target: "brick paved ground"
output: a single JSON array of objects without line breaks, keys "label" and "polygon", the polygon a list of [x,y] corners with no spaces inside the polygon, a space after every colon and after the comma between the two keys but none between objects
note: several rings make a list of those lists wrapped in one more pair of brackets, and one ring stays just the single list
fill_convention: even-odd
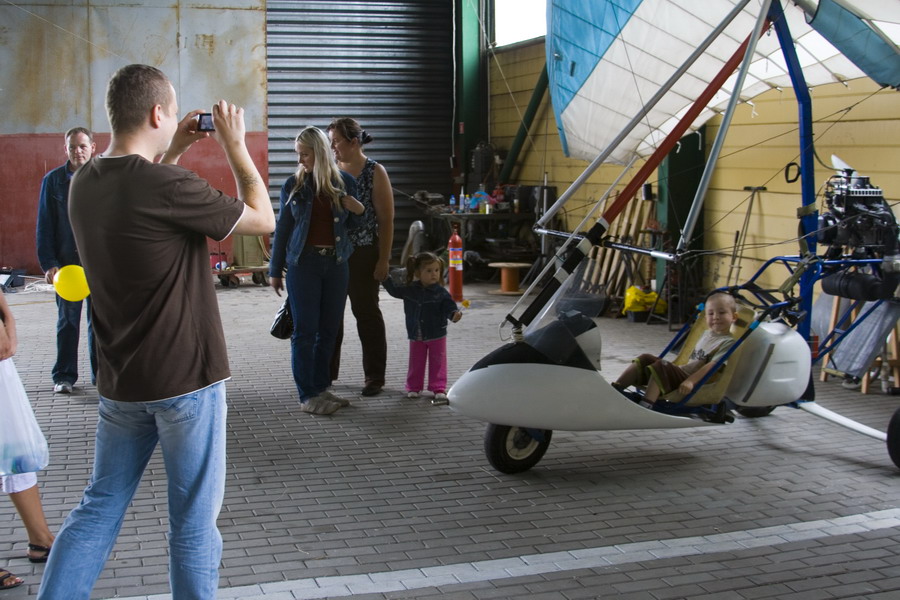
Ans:
[{"label": "brick paved ground", "polygon": [[[849,598],[900,598],[900,471],[891,463],[884,444],[789,408],[779,408],[769,417],[699,430],[557,433],[543,462],[527,473],[510,477],[491,470],[482,451],[484,425],[422,400],[402,398],[407,353],[401,303],[383,294],[391,350],[386,393],[368,400],[356,396],[362,379],[352,317],[348,321],[343,370],[336,392],[352,397],[354,405],[327,419],[299,413],[290,373],[288,342],[273,339],[266,331],[280,300],[266,288],[247,285],[218,292],[235,377],[229,385],[228,489],[219,524],[225,541],[220,597],[283,599],[339,597],[476,599],[499,598],[571,599],[578,598],[666,599]],[[97,404],[95,389],[88,384],[70,398],[52,395],[49,373],[53,361],[55,308],[51,292],[9,294],[22,338],[16,363],[51,448],[52,464],[40,477],[46,513],[54,530],[77,501],[89,475]],[[167,593],[166,484],[159,454],[152,460],[110,560],[94,591],[95,598],[164,598]],[[486,294],[496,283],[466,287],[473,304],[459,324],[449,326],[450,380],[499,343],[495,329],[516,299]],[[639,349],[659,350],[670,335],[665,326],[604,319],[604,374],[612,378]],[[819,403],[883,431],[900,399],[875,393],[864,397],[832,382],[816,384]],[[28,585],[0,593],[9,600],[35,595],[42,568],[23,558],[25,534],[8,501],[0,503],[0,563],[28,580]]]}]

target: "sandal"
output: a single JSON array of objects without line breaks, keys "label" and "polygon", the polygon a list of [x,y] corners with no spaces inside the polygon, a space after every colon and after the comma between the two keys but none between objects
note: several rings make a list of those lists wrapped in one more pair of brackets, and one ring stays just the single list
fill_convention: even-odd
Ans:
[{"label": "sandal", "polygon": [[[27,559],[32,563],[46,563],[49,557],[51,547],[28,543]],[[37,556],[32,555],[32,552],[41,553]]]},{"label": "sandal", "polygon": [[[10,589],[18,587],[25,581],[5,569],[0,569],[0,590]],[[6,583],[11,579],[15,581],[15,583],[9,584]]]}]

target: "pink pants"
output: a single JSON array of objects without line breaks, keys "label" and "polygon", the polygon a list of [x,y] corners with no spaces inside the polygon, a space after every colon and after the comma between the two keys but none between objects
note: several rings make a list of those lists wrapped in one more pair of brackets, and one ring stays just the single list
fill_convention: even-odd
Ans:
[{"label": "pink pants", "polygon": [[423,388],[426,361],[428,365],[428,390],[434,393],[446,393],[447,375],[446,350],[446,336],[426,341],[419,341],[409,340],[409,360],[406,391],[421,392]]}]

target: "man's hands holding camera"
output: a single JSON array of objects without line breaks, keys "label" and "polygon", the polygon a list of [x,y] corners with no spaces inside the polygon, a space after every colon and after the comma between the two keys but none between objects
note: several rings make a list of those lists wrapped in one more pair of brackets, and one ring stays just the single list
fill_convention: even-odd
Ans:
[{"label": "man's hands holding camera", "polygon": [[[192,110],[180,121],[167,150],[163,157],[162,162],[176,163],[179,157],[190,148],[192,144],[199,140],[212,137],[227,151],[231,148],[244,146],[245,136],[244,109],[228,103],[224,100],[220,100],[217,104],[213,105],[211,114],[200,110]],[[201,129],[201,119],[204,125]],[[207,128],[211,125],[212,129]]]}]

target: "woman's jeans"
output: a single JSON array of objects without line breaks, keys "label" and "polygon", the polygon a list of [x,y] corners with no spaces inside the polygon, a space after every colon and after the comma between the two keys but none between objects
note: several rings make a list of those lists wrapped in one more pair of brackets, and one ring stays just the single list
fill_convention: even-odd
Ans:
[{"label": "woman's jeans", "polygon": [[195,392],[170,399],[151,402],[121,402],[100,398],[93,472],[81,502],[67,517],[55,540],[42,580],[39,595],[41,599],[86,600],[112,551],[126,512],[157,444],[161,447],[168,485],[169,551],[169,576],[173,599],[207,600],[216,596],[222,541],[216,522],[224,497],[225,465],[226,394],[224,381]]},{"label": "woman's jeans", "polygon": [[294,322],[294,330],[291,340],[291,355],[293,376],[302,402],[323,392],[331,385],[330,364],[346,303],[349,274],[347,262],[338,263],[335,256],[322,256],[306,249],[299,258],[298,264],[289,266],[286,275],[286,287]]}]

